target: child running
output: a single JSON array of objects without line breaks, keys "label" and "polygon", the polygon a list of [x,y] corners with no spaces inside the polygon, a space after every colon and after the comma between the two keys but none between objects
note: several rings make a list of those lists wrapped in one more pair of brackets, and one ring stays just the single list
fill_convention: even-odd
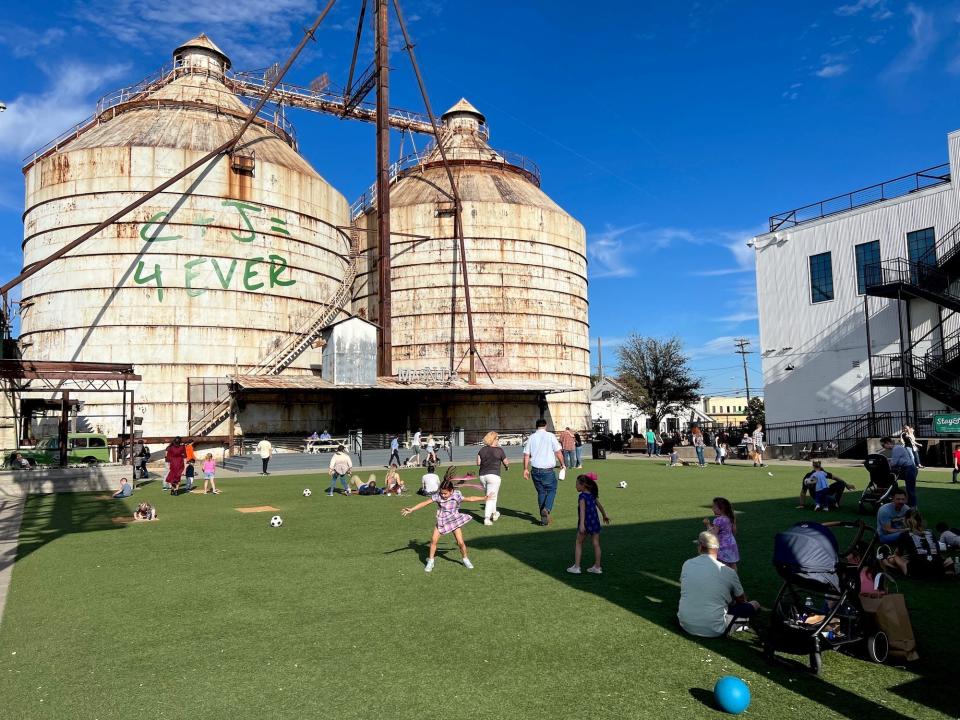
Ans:
[{"label": "child running", "polygon": [[713,533],[719,541],[717,559],[735,571],[740,558],[738,547],[735,537],[737,530],[735,514],[731,502],[724,497],[715,497],[712,502],[712,507],[714,514],[714,518],[704,518],[703,522],[709,532]]},{"label": "child running", "polygon": [[207,453],[202,464],[202,470],[204,477],[204,482],[203,493],[207,495],[209,486],[211,494],[220,494],[220,491],[216,488],[215,479],[216,462],[213,457],[212,453]]},{"label": "child running", "polygon": [[583,543],[587,535],[591,535],[595,554],[595,564],[587,569],[587,573],[602,574],[600,538],[601,525],[598,513],[602,514],[604,523],[609,524],[610,520],[598,498],[599,493],[596,473],[588,473],[577,476],[576,488],[579,493],[578,500],[578,530],[575,543],[575,560],[573,565],[566,570],[573,574],[581,574],[581,563]]},{"label": "child running", "polygon": [[460,528],[472,519],[470,515],[462,514],[459,509],[462,502],[483,502],[487,500],[486,496],[476,496],[464,497],[460,491],[455,489],[453,482],[449,479],[444,479],[440,484],[437,492],[428,499],[412,507],[403,508],[401,514],[405,517],[412,513],[433,503],[437,504],[436,518],[437,522],[432,535],[427,563],[424,569],[428,573],[433,570],[437,545],[441,535],[453,533],[461,553],[463,565],[468,569],[473,569],[473,565],[467,555],[468,551]]}]

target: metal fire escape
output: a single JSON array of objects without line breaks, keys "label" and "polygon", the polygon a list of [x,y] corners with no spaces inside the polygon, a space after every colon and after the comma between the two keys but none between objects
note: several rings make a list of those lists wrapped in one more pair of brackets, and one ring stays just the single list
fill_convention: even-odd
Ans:
[{"label": "metal fire escape", "polygon": [[[904,411],[909,414],[908,397],[913,391],[916,412],[916,391],[921,392],[941,402],[949,408],[960,409],[960,327],[956,327],[960,311],[960,223],[949,231],[927,252],[917,260],[898,258],[865,266],[865,309],[871,386],[904,387]],[[900,352],[874,355],[870,346],[870,325],[868,297],[880,297],[896,300],[900,329]],[[933,303],[938,309],[939,321],[924,335],[916,339],[912,337],[911,302],[921,299]],[[930,345],[923,353],[917,351],[917,344]]]}]

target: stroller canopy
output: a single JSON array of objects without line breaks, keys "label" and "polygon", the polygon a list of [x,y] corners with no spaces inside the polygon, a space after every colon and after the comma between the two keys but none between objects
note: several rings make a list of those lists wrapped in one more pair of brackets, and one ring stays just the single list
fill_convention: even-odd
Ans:
[{"label": "stroller canopy", "polygon": [[802,522],[776,535],[774,547],[774,564],[779,574],[786,580],[822,589],[840,592],[840,580],[837,573],[838,555],[838,542],[831,531],[818,523]]},{"label": "stroller canopy", "polygon": [[887,489],[897,481],[890,467],[888,458],[880,454],[869,454],[865,459],[863,464],[869,474],[871,482],[881,489]]}]

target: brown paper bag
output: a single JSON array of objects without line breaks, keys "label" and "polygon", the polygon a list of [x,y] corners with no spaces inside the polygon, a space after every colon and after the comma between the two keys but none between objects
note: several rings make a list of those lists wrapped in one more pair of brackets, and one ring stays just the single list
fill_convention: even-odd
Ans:
[{"label": "brown paper bag", "polygon": [[888,637],[890,649],[890,654],[908,661],[918,660],[919,656],[916,650],[916,642],[903,594],[898,593],[861,593],[860,598],[863,609],[874,616],[878,629],[882,630]]}]

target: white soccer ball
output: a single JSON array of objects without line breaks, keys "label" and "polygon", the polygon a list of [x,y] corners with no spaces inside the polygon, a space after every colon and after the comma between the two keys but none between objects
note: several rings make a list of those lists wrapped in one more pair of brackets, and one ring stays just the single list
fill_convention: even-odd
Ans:
[{"label": "white soccer ball", "polygon": [[621,481],[618,483],[618,487],[622,489],[627,487],[627,482],[625,481]]},{"label": "white soccer ball", "polygon": [[305,497],[309,497],[312,495],[312,491],[308,488],[303,490],[303,496]]},{"label": "white soccer ball", "polygon": [[270,522],[270,526],[274,528],[278,528],[282,526],[283,522],[282,517],[276,515],[271,518]]}]

